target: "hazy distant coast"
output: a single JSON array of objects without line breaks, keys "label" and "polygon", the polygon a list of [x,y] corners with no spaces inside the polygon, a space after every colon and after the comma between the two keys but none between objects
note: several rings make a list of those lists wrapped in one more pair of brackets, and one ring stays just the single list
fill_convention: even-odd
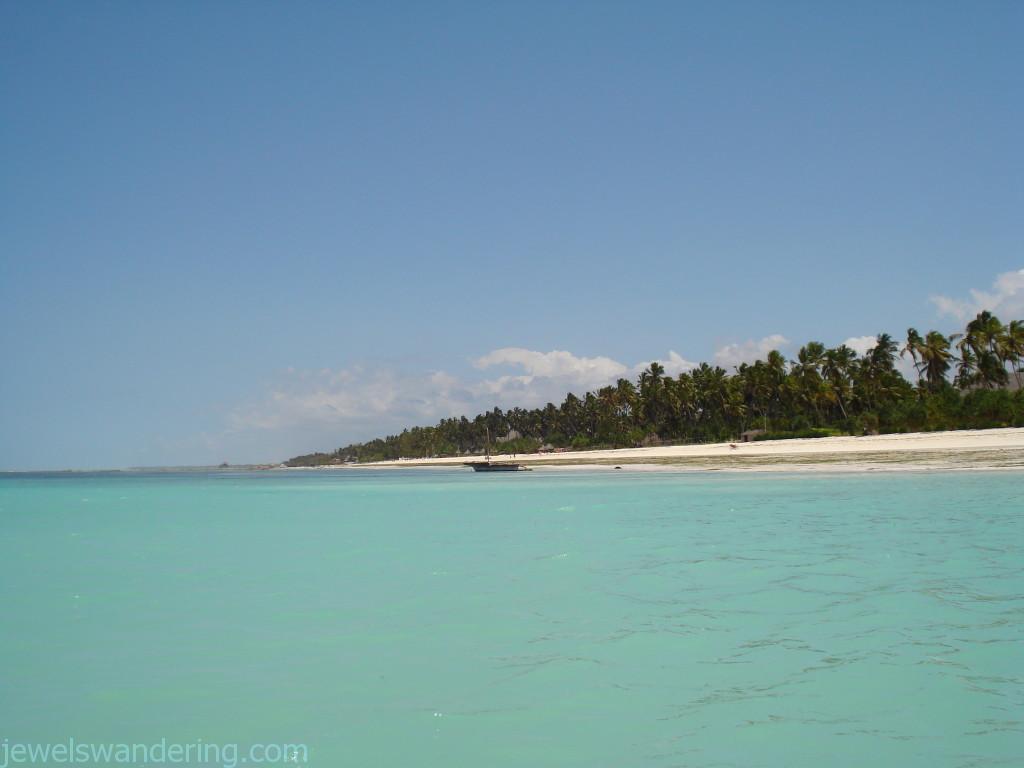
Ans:
[{"label": "hazy distant coast", "polygon": [[[906,434],[1024,427],[1024,321],[1016,319],[1005,324],[989,311],[982,311],[957,334],[908,329],[903,344],[885,332],[872,339],[850,339],[863,353],[844,343],[830,349],[817,340],[806,343],[790,361],[775,348],[754,362],[735,365],[732,374],[718,364],[687,365],[674,376],[655,360],[633,380],[625,377],[580,397],[568,392],[560,405],[504,410],[498,407],[472,417],[444,417],[434,426],[414,426],[390,435],[344,446],[330,453],[319,452],[292,457],[285,463],[291,467],[398,461],[404,457],[457,457],[480,455],[490,448],[514,454],[573,451],[585,458],[635,461],[641,458],[680,461],[707,457],[704,446],[718,443],[718,451],[734,451],[729,442],[790,440],[781,451],[787,456],[811,444],[811,453],[836,452],[836,446],[871,445],[858,437],[855,442],[805,443],[806,438]],[[910,382],[896,364],[901,359],[913,369],[916,385]],[[668,451],[632,452],[666,445],[688,447]],[[936,450],[962,450],[958,441],[948,448],[940,441]],[[747,457],[765,456],[763,448],[744,451]],[[882,442],[886,450],[897,443]]]},{"label": "hazy distant coast", "polygon": [[[1024,428],[999,429],[817,438],[811,439],[770,440],[747,443],[726,443],[515,455],[515,461],[534,467],[581,466],[605,467],[620,466],[636,469],[750,470],[755,471],[851,471],[915,469],[919,470],[978,469],[1024,469]],[[456,466],[481,457],[447,457],[428,459],[409,459],[353,465],[357,467],[421,467]],[[494,460],[512,460],[511,456],[494,454]]]}]

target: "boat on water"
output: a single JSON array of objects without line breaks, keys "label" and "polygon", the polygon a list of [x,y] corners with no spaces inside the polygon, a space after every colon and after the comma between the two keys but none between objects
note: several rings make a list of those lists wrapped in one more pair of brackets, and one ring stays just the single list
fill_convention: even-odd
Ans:
[{"label": "boat on water", "polygon": [[532,471],[530,467],[514,462],[495,462],[488,460],[478,462],[465,462],[464,465],[470,467],[475,471],[482,472]]},{"label": "boat on water", "polygon": [[464,462],[464,465],[470,467],[477,472],[498,472],[521,471],[531,471],[531,468],[516,462],[501,461],[499,462],[491,461],[490,452],[490,444],[489,429],[486,429],[486,451],[484,461],[468,462]]}]

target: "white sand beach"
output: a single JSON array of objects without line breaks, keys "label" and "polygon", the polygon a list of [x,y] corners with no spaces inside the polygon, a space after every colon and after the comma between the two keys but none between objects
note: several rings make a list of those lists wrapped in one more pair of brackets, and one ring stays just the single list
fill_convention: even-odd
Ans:
[{"label": "white sand beach", "polygon": [[[998,429],[781,440],[744,443],[726,443],[515,455],[514,460],[530,467],[578,467],[605,468],[619,466],[630,469],[663,469],[783,471],[953,470],[958,469],[1024,469],[1024,428]],[[458,465],[481,457],[450,457],[446,458],[413,459],[358,465],[365,467],[438,467]],[[513,460],[508,454],[493,454],[492,460]]]}]

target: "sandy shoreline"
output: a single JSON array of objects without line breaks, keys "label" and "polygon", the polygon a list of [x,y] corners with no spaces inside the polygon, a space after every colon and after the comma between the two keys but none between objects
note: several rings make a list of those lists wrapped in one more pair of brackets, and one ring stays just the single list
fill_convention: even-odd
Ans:
[{"label": "sandy shoreline", "polygon": [[[617,466],[633,470],[676,470],[813,471],[838,471],[917,470],[944,471],[962,469],[1024,469],[1024,428],[1001,429],[784,440],[729,444],[730,443],[516,455],[515,461],[534,468],[609,468]],[[480,457],[450,457],[429,459],[413,459],[352,465],[356,468],[415,467],[452,467]],[[511,456],[495,453],[493,460],[512,460]]]}]

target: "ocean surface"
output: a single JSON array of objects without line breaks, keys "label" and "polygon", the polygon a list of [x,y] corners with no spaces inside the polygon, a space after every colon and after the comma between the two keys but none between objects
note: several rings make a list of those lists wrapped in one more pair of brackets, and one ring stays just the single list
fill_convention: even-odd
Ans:
[{"label": "ocean surface", "polygon": [[311,765],[333,768],[780,766],[1024,766],[1024,474],[1004,472],[856,475],[544,471],[492,477],[459,470],[0,476],[0,739],[17,742],[304,744]]}]

